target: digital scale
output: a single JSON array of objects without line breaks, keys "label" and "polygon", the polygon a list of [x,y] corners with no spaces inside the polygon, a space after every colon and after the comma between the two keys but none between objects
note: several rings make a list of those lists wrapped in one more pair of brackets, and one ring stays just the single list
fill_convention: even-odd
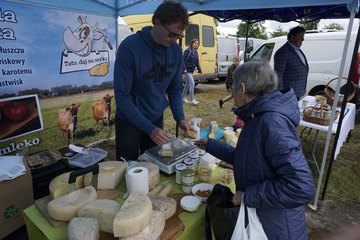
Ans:
[{"label": "digital scale", "polygon": [[151,162],[158,166],[159,166],[160,170],[168,174],[171,174],[175,172],[175,165],[182,162],[192,152],[196,151],[198,148],[192,144],[174,137],[168,144],[171,144],[171,148],[173,152],[173,157],[160,157],[159,152],[162,146],[160,145],[155,146],[147,150],[141,155],[139,156],[138,160],[144,161]]}]

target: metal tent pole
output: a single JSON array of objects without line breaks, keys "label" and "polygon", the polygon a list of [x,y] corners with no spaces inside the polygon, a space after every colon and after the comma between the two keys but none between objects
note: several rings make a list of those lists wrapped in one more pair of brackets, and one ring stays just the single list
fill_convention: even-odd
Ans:
[{"label": "metal tent pole", "polygon": [[332,134],[332,128],[333,126],[336,109],[339,96],[339,92],[341,84],[341,80],[343,76],[345,62],[351,33],[352,27],[354,21],[355,13],[356,9],[351,9],[350,18],[346,37],[342,56],[342,61],[340,65],[338,80],[335,93],[334,100],[331,113],[329,127],[327,132],[326,141],[324,152],[321,165],[318,182],[317,185],[316,193],[313,204],[308,204],[308,206],[312,209],[316,211],[319,198],[322,181],[323,176],[327,157],[330,143],[330,141]]},{"label": "metal tent pole", "polygon": [[328,168],[324,185],[321,198],[322,202],[324,200],[332,168],[333,163],[335,159],[335,154],[338,140],[341,128],[345,110],[346,109],[347,99],[349,94],[350,88],[353,84],[352,83],[352,76],[357,58],[360,39],[360,24],[359,26],[355,43],[354,48],[351,64],[345,89],[344,100],[342,103],[340,116],[336,133],[331,156]]}]

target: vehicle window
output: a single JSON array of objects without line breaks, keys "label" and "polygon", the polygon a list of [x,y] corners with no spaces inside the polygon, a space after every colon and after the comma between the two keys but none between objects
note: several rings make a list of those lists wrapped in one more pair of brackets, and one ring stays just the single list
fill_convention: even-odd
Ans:
[{"label": "vehicle window", "polygon": [[196,24],[189,24],[188,28],[186,29],[185,36],[185,45],[188,46],[189,46],[192,40],[195,39],[199,39],[199,26]]},{"label": "vehicle window", "polygon": [[214,31],[213,27],[209,26],[203,26],[202,29],[202,36],[203,34],[202,45],[205,47],[214,47],[215,45],[214,38],[215,40]]},{"label": "vehicle window", "polygon": [[270,61],[271,55],[272,54],[275,43],[269,43],[262,45],[253,55],[252,53],[251,59],[263,60]]},{"label": "vehicle window", "polygon": [[243,51],[245,47],[245,42],[247,41],[243,40],[239,40],[239,42],[240,50]]}]

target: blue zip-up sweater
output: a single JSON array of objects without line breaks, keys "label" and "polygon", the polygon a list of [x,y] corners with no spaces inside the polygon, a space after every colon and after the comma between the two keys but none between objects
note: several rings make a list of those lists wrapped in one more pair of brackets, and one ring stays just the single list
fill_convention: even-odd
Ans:
[{"label": "blue zip-up sweater", "polygon": [[182,100],[182,64],[183,64],[181,47],[176,42],[168,47],[159,44],[154,41],[150,32],[152,27],[144,27],[142,30],[126,38],[119,46],[115,62],[114,79],[114,88],[116,103],[116,117],[120,119],[128,121],[144,132],[150,135],[155,127],[152,123],[162,117],[165,109],[169,104],[175,120],[178,122],[184,119]]},{"label": "blue zip-up sweater", "polygon": [[200,66],[199,61],[198,52],[194,50],[192,50],[189,46],[184,52],[184,57],[183,55],[184,61],[184,67],[188,73],[192,73],[195,71],[195,67],[197,69],[199,73],[202,73],[202,70]]},{"label": "blue zip-up sweater", "polygon": [[245,123],[235,149],[226,144],[215,140],[209,139],[207,146],[207,151],[220,159],[233,164],[236,189],[244,192],[243,198],[245,205],[256,209],[259,218],[269,240],[307,240],[307,231],[304,205],[312,199],[315,193],[312,174],[302,151],[301,144],[296,128],[300,120],[300,115],[295,94],[292,89],[282,92],[278,90],[260,97],[234,111]]}]

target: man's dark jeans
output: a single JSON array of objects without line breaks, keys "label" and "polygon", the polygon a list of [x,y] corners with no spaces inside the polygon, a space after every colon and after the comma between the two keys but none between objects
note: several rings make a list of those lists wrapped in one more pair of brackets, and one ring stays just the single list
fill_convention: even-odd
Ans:
[{"label": "man's dark jeans", "polygon": [[[130,122],[116,118],[116,157],[119,161],[121,156],[127,160],[136,160],[140,154],[144,153],[145,150],[150,148],[156,145],[147,134],[143,132]],[[163,129],[164,124],[163,117],[152,123],[157,127]]]}]

